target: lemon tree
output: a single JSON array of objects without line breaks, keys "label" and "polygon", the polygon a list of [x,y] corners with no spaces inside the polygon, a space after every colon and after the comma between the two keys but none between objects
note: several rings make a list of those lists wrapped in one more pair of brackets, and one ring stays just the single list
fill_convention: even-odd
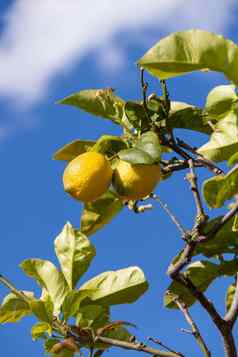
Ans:
[{"label": "lemon tree", "polygon": [[[164,345],[156,339],[151,338],[158,346],[154,347],[141,342],[134,335],[134,325],[129,321],[112,321],[111,312],[114,305],[133,303],[147,291],[149,285],[141,268],[135,265],[103,272],[88,280],[80,281],[89,268],[96,254],[96,250],[89,237],[105,226],[122,210],[132,213],[142,213],[149,209],[159,207],[164,209],[178,229],[181,237],[182,250],[174,253],[172,246],[168,255],[175,254],[166,272],[171,282],[164,293],[164,306],[169,309],[176,309],[182,312],[204,357],[211,357],[213,346],[209,345],[191,315],[190,308],[194,304],[203,309],[222,338],[224,353],[221,348],[219,356],[237,357],[237,345],[234,337],[235,325],[238,315],[238,203],[238,99],[237,95],[238,73],[238,45],[219,35],[198,29],[174,33],[160,40],[139,59],[141,95],[137,100],[127,100],[119,97],[112,88],[82,90],[59,101],[59,104],[74,106],[93,115],[113,122],[118,128],[118,135],[103,134],[96,141],[89,138],[77,138],[56,151],[53,159],[65,161],[62,194],[68,193],[68,200],[77,199],[82,212],[79,227],[73,227],[68,221],[56,238],[54,244],[58,265],[43,259],[27,259],[19,265],[25,274],[36,281],[41,289],[40,297],[33,291],[18,290],[6,277],[0,274],[0,280],[10,291],[0,304],[0,324],[17,322],[26,316],[33,315],[36,321],[31,330],[33,340],[42,340],[45,352],[54,357],[71,357],[87,352],[90,357],[99,357],[113,347],[164,357],[185,357],[184,354]],[[199,108],[191,103],[171,101],[167,83],[168,79],[198,70],[222,72],[226,80],[208,93],[204,108]],[[182,169],[186,172],[186,184],[190,187],[196,210],[192,227],[185,229],[169,207],[161,201],[158,194],[161,188],[160,182],[168,180]],[[177,127],[206,136],[206,143],[198,148],[183,139],[183,130],[175,134]],[[230,284],[228,288],[221,289],[219,308],[210,296],[210,288],[219,279],[226,279]],[[157,93],[150,92],[150,85],[144,81],[144,71],[159,79],[160,89]],[[200,190],[198,175],[200,168],[206,169],[210,177],[205,178]],[[220,208],[218,216],[216,210],[209,219],[207,207],[211,209]],[[224,313],[219,309],[224,300]],[[192,350],[189,356],[196,355]]]}]

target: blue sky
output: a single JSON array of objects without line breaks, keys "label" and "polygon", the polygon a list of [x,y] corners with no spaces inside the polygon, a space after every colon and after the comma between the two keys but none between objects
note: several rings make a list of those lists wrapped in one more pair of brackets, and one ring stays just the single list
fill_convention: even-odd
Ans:
[{"label": "blue sky", "polygon": [[[109,122],[88,115],[73,108],[54,105],[55,101],[80,89],[113,87],[122,98],[135,99],[140,95],[139,78],[135,63],[138,58],[159,39],[172,31],[192,28],[199,28],[215,31],[236,40],[237,36],[236,20],[237,6],[235,0],[206,1],[164,0],[130,0],[118,2],[103,1],[43,0],[29,0],[9,1],[1,0],[0,5],[0,143],[1,179],[0,192],[1,230],[0,272],[6,275],[18,288],[28,290],[37,289],[33,281],[23,275],[18,266],[23,259],[33,257],[55,260],[53,248],[54,239],[68,220],[77,227],[79,223],[81,206],[64,193],[61,180],[64,164],[51,160],[52,154],[61,146],[75,139],[95,139],[103,133],[118,134],[118,129]],[[162,305],[163,294],[169,282],[165,274],[169,261],[183,245],[176,230],[158,206],[150,212],[136,216],[125,209],[111,224],[91,238],[97,249],[97,255],[85,278],[89,278],[103,271],[137,265],[143,268],[152,288],[137,303],[113,308],[113,318],[131,321],[139,326],[138,335],[142,338],[153,336],[190,356],[201,356],[191,336],[180,332],[181,327],[187,327],[180,312],[165,310]],[[168,81],[168,85],[172,99],[190,102],[202,106],[208,91],[215,85],[227,82],[219,74],[194,74]],[[43,356],[43,351],[40,343],[33,343],[30,336],[31,318],[27,318],[17,324],[0,326],[0,342],[5,357],[15,357],[19,352],[25,356]],[[158,191],[161,196],[173,209],[185,226],[191,227],[194,210],[191,206],[189,190],[183,178],[184,172],[159,185]],[[191,310],[215,356],[220,356],[221,346],[219,338],[202,310],[197,305]],[[220,311],[223,311],[224,291],[229,282],[225,280],[208,290],[209,296],[214,297]],[[107,356],[121,356],[124,352],[115,349],[108,351]],[[157,81],[148,78],[152,88],[158,88]],[[206,142],[206,137],[200,136],[196,142],[201,143]],[[8,291],[0,286],[1,298]],[[181,133],[191,142],[192,136],[187,133]],[[127,352],[132,356],[137,353]]]}]

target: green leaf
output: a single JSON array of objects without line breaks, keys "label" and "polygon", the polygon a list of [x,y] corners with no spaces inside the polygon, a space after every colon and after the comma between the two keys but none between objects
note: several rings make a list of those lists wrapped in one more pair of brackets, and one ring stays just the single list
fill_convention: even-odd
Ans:
[{"label": "green leaf", "polygon": [[235,91],[235,86],[233,85],[219,85],[211,90],[208,95],[207,98],[206,102],[205,109],[208,113],[208,114],[212,115],[213,119],[218,119],[223,116],[229,111],[231,111],[233,103],[237,101],[237,95]]},{"label": "green leaf", "polygon": [[[236,254],[238,250],[238,233],[231,231],[234,223],[234,218],[228,221],[214,237],[206,242],[201,243],[203,244],[198,244],[194,252],[194,255],[202,254],[208,257],[213,257],[225,253],[231,253]],[[206,225],[204,231],[204,235],[208,232],[221,220],[222,216],[216,218],[209,221]]]},{"label": "green leaf", "polygon": [[49,261],[38,259],[30,259],[22,262],[20,266],[27,275],[35,279],[40,285],[46,289],[50,296],[54,304],[54,311],[57,315],[65,297],[68,292],[68,287],[66,282],[62,273],[58,271],[56,267]]},{"label": "green leaf", "polygon": [[[238,260],[233,260],[222,263],[218,265],[212,263],[208,261],[198,261],[190,264],[187,268],[184,274],[187,278],[188,277],[200,292],[204,292],[213,281],[213,280],[221,276],[231,276],[235,274],[238,270]],[[169,287],[166,292],[164,299],[164,303],[167,308],[178,308],[174,300],[176,297],[180,300],[184,302],[187,306],[191,306],[196,300],[196,299],[184,286],[177,282],[173,282]]]},{"label": "green leaf", "polygon": [[[0,306],[0,324],[7,323],[14,323],[18,321],[24,317],[31,314],[32,312],[29,304],[14,294],[10,293],[4,298],[2,303]],[[24,294],[31,299],[35,298],[34,297],[33,293],[28,291],[23,291]]]},{"label": "green leaf", "polygon": [[145,152],[151,156],[149,157],[152,157],[154,163],[159,161],[161,157],[161,148],[159,140],[157,134],[151,131],[145,132],[147,133],[142,134],[140,138],[136,144],[136,148],[137,148]]},{"label": "green leaf", "polygon": [[89,236],[94,233],[103,227],[103,226],[111,221],[115,215],[119,213],[123,207],[122,201],[118,198],[116,194],[110,191],[108,191],[97,200],[89,203],[85,203],[83,211],[81,217],[81,232]]},{"label": "green leaf", "polygon": [[229,159],[228,158],[227,165],[230,167],[238,163],[238,152],[234,153]]},{"label": "green leaf", "polygon": [[31,332],[32,338],[34,341],[44,336],[46,332],[49,336],[52,334],[52,330],[51,325],[45,322],[38,322],[32,327]]},{"label": "green leaf", "polygon": [[230,310],[233,300],[234,295],[236,290],[236,286],[235,284],[231,284],[228,288],[227,290],[226,297],[226,311],[228,312]]},{"label": "green leaf", "polygon": [[105,272],[88,281],[81,286],[80,290],[89,289],[95,290],[92,295],[91,298],[92,301],[98,304],[107,305],[113,305],[118,304],[131,303],[137,300],[148,288],[148,284],[145,278],[144,274],[140,268],[136,267],[128,267],[130,268],[123,269],[116,271],[111,271]]},{"label": "green leaf", "polygon": [[125,105],[125,113],[129,122],[135,129],[144,130],[145,130],[149,128],[149,119],[144,107],[143,104],[137,103],[139,102],[128,101]]},{"label": "green leaf", "polygon": [[238,191],[238,164],[234,168],[229,171],[226,175],[222,176],[221,175],[213,177],[203,182],[203,195],[208,205],[212,208],[218,208],[223,206],[224,202],[232,198]]},{"label": "green leaf", "polygon": [[132,148],[124,150],[123,150],[118,153],[118,155],[120,159],[128,162],[131,164],[153,164],[154,162],[153,158],[147,153],[144,151],[140,149],[136,148]]},{"label": "green leaf", "polygon": [[53,159],[57,160],[61,160],[70,161],[79,155],[90,150],[93,146],[95,143],[95,141],[89,141],[79,140],[75,140],[63,146],[63,147],[56,151],[53,157]]},{"label": "green leaf", "polygon": [[53,303],[49,297],[48,301],[37,300],[35,299],[30,302],[30,306],[32,311],[39,320],[47,323],[51,323],[53,321],[53,317],[54,307]]},{"label": "green leaf", "polygon": [[92,328],[95,330],[103,326],[109,322],[110,314],[109,307],[107,306],[95,305],[91,305],[81,306],[80,309],[76,317],[76,325],[81,327],[82,328]]},{"label": "green leaf", "polygon": [[90,150],[99,152],[109,157],[111,157],[113,156],[121,150],[126,149],[128,146],[125,141],[123,141],[121,137],[114,136],[108,135],[104,135],[100,137],[92,148],[93,149]]},{"label": "green leaf", "polygon": [[238,148],[238,115],[234,111],[230,111],[224,118],[217,122],[214,126],[214,131],[211,136],[209,142],[204,145],[198,149],[198,153],[202,154],[205,157],[213,161],[219,162],[228,159]]},{"label": "green leaf", "polygon": [[181,102],[175,102],[171,101],[171,108],[168,119],[166,121],[166,127],[172,129],[176,128],[180,128],[197,131],[207,134],[211,134],[212,130],[210,126],[204,123],[204,115],[202,110],[189,104]]},{"label": "green leaf", "polygon": [[236,44],[229,40],[227,40],[222,36],[202,30],[196,29],[186,31],[176,32],[162,39],[143,56],[139,61],[139,65],[153,75],[162,79],[178,76],[192,71],[201,70],[207,70],[207,69],[224,73],[227,78],[236,83],[238,83],[238,48]]},{"label": "green leaf", "polygon": [[78,313],[79,309],[81,310],[81,309],[80,305],[83,300],[90,297],[92,295],[92,291],[90,290],[82,290],[80,291],[72,290],[66,296],[62,306],[62,311],[64,319],[65,320],[67,321],[69,317],[74,316]]},{"label": "green leaf", "polygon": [[59,101],[58,103],[61,104],[71,105],[79,108],[87,112],[97,116],[112,120],[115,123],[120,124],[124,111],[124,101],[119,97],[114,94],[112,88],[108,88],[104,89],[95,89],[83,90],[77,93],[75,93]]},{"label": "green leaf", "polygon": [[86,236],[78,230],[74,229],[70,223],[67,223],[64,227],[62,231],[55,240],[55,251],[58,258],[60,262],[62,271],[70,289],[73,289],[83,274],[87,271],[92,260],[95,257],[96,253],[95,247],[94,247]]}]

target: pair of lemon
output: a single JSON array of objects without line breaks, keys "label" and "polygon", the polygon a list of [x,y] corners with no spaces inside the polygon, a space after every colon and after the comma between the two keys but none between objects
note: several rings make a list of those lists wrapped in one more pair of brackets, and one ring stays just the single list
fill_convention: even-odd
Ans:
[{"label": "pair of lemon", "polygon": [[111,183],[120,197],[125,200],[137,200],[142,198],[151,193],[160,179],[160,165],[147,165],[137,164],[133,165],[120,159],[117,166],[113,173],[110,163],[106,157],[100,153],[91,151],[81,154],[72,160],[67,166],[63,175],[63,182],[65,191],[75,198],[83,202],[89,202],[94,201],[106,192]]}]

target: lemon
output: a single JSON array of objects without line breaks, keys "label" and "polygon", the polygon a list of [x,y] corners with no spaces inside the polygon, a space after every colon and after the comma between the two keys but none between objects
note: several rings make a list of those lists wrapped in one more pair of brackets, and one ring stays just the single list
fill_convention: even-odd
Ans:
[{"label": "lemon", "polygon": [[104,193],[105,193],[109,186],[112,178],[112,170],[109,162],[104,155],[97,152],[87,152],[82,154],[81,154],[69,162],[64,172],[63,177],[63,182],[65,191],[75,198],[81,201],[86,202],[90,202],[95,200],[99,197]]},{"label": "lemon", "polygon": [[114,187],[119,195],[123,198],[127,200],[137,200],[142,198],[148,195],[152,192],[156,185],[159,181],[161,176],[160,167],[159,165],[151,165],[137,164],[133,165],[125,161],[120,160],[114,172],[113,181]]}]

